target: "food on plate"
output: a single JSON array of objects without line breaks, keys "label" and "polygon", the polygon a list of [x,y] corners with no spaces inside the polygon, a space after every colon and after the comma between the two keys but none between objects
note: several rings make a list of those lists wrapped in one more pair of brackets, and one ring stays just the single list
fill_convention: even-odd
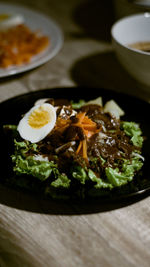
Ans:
[{"label": "food on plate", "polygon": [[143,166],[144,158],[142,155],[143,136],[139,124],[135,122],[124,121],[121,118],[125,113],[114,100],[110,100],[103,105],[103,99],[100,97],[91,101],[80,100],[76,102],[65,99],[60,99],[46,98],[36,101],[34,106],[26,113],[17,125],[5,125],[4,128],[8,135],[12,132],[14,146],[12,158],[13,170],[16,174],[13,178],[13,183],[20,186],[34,189],[38,187],[39,191],[54,198],[71,198],[93,196],[97,196],[112,192],[116,188],[120,188],[132,181]]},{"label": "food on plate", "polygon": [[[39,30],[35,31],[31,30],[28,26],[23,23],[23,18],[19,15],[14,15],[10,16],[9,17],[2,20],[0,16],[0,67],[2,68],[6,68],[12,66],[16,66],[28,63],[32,60],[32,57],[38,54],[47,48],[50,42],[49,38],[47,36],[43,35],[41,31]],[[6,15],[3,17],[7,17]]]}]

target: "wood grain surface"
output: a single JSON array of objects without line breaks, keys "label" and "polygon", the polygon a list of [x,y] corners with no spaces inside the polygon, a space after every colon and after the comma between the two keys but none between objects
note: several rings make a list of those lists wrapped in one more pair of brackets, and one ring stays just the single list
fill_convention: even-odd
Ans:
[{"label": "wood grain surface", "polygon": [[[98,203],[85,205],[77,203],[57,203],[44,200],[0,186],[0,267],[31,267],[44,266],[57,267],[74,267],[78,266],[97,267],[130,267],[150,267],[150,198],[148,195],[131,201],[118,203]],[[128,94],[132,94],[150,101],[150,90],[139,84],[129,76],[119,64],[114,53],[111,43],[110,32],[110,28],[115,19],[113,6],[110,0],[103,1],[95,0],[36,0],[23,0],[21,3],[35,10],[40,11],[46,14],[56,21],[61,28],[64,34],[64,45],[60,52],[51,60],[42,66],[28,72],[15,76],[0,79],[0,102],[23,93],[41,89],[59,87],[66,87],[78,85],[107,88]],[[19,0],[14,1],[14,3],[20,4]],[[5,3],[10,2],[5,0]]]}]

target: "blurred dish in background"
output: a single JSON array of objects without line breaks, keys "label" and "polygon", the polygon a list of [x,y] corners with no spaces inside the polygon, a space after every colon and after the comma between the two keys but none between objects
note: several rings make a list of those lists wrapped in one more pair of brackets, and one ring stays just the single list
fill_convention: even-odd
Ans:
[{"label": "blurred dish in background", "polygon": [[44,35],[44,37],[40,31],[38,31],[34,32],[30,30],[31,29],[24,24],[20,23],[19,25],[17,21],[16,26],[7,23],[6,28],[1,31],[0,29],[0,67],[4,68],[8,68],[9,66],[16,65],[18,66],[24,64],[31,62],[33,56],[37,55],[38,54],[44,50],[50,45],[50,41],[48,37]]},{"label": "blurred dish in background", "polygon": [[0,69],[0,77],[4,77],[20,73],[26,71],[30,70],[41,65],[45,63],[56,55],[59,51],[62,46],[63,42],[63,35],[58,25],[50,18],[38,12],[36,12],[25,7],[21,6],[5,4],[0,4]]},{"label": "blurred dish in background", "polygon": [[150,25],[150,13],[141,13],[125,17],[119,20],[113,25],[111,30],[112,40],[113,45],[118,58],[123,67],[127,70],[129,74],[135,78],[140,83],[150,87],[150,77],[149,73],[150,65],[150,53],[147,51],[143,51],[139,49],[130,46],[136,43],[145,43],[150,42],[150,37],[149,33]]}]

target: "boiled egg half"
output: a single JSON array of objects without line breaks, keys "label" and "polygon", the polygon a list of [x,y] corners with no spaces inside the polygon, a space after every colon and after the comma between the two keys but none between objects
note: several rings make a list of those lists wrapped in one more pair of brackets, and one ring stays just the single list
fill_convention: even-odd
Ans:
[{"label": "boiled egg half", "polygon": [[32,143],[36,143],[40,141],[46,137],[51,131],[54,127],[56,122],[56,112],[55,108],[51,104],[45,103],[43,104],[34,106],[28,111],[20,121],[18,125],[17,129],[19,133],[22,138],[31,142]]},{"label": "boiled egg half", "polygon": [[18,14],[0,14],[0,30],[3,31],[4,31],[10,28],[18,25],[23,23],[24,21],[24,19],[22,15]]}]

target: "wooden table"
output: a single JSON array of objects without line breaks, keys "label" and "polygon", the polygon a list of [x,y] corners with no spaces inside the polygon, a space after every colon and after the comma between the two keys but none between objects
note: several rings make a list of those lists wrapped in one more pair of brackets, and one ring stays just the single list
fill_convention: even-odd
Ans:
[{"label": "wooden table", "polygon": [[[146,196],[138,201],[135,199],[130,202],[123,202],[115,204],[105,204],[101,203],[94,206],[90,205],[85,207],[82,205],[58,203],[49,202],[45,200],[34,198],[27,194],[23,194],[2,187],[0,191],[0,266],[13,267],[28,266],[35,267],[39,266],[62,267],[88,266],[93,267],[139,266],[146,267],[150,266],[150,198]],[[20,1],[29,7],[42,12],[48,15],[56,21],[61,27],[64,34],[64,43],[63,47],[57,56],[44,65],[29,72],[15,76],[6,78],[0,80],[0,102],[20,94],[46,88],[65,87],[79,85],[108,88],[121,92],[136,95],[149,101],[150,99],[150,91],[137,83],[125,72],[116,59],[110,40],[110,28],[115,19],[112,6],[111,1],[87,0],[73,0],[69,1],[49,0],[36,1],[32,0],[24,0]],[[20,3],[19,0],[14,3]]]}]

